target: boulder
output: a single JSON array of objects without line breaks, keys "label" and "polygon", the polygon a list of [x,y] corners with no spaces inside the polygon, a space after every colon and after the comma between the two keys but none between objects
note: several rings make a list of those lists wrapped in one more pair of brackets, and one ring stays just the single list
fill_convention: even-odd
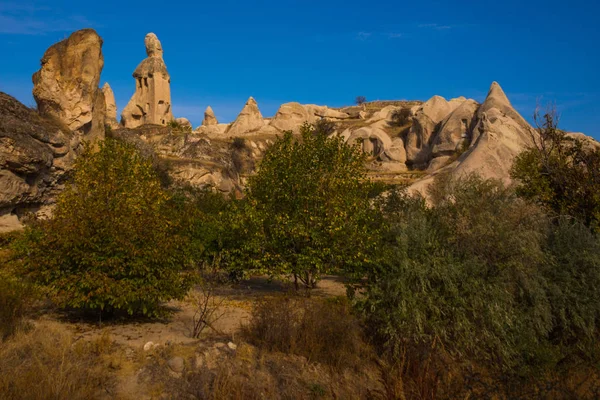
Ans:
[{"label": "boulder", "polygon": [[118,128],[119,125],[117,119],[117,108],[114,93],[112,89],[108,83],[105,83],[102,88],[102,92],[104,96],[105,106],[106,108],[105,125],[109,126],[114,129]]},{"label": "boulder", "polygon": [[147,124],[163,125],[164,126],[173,120],[171,105],[170,84],[170,77],[165,63],[163,59],[163,51],[160,42],[154,33],[148,33],[145,38],[146,53],[149,56],[139,64],[133,74],[136,84],[136,91],[123,111],[121,121],[122,125],[128,128],[135,128]]},{"label": "boulder", "polygon": [[92,141],[104,138],[104,124],[105,116],[102,112],[105,108],[103,92],[98,88],[101,73],[104,63],[101,47],[103,42],[99,35],[92,29],[84,29],[75,32],[66,39],[51,46],[45,53],[41,61],[41,68],[33,75],[32,80],[34,85],[33,95],[38,107],[40,114],[54,117],[65,124],[69,129],[76,132],[86,140]]},{"label": "boulder", "polygon": [[253,97],[250,97],[234,122],[230,126],[226,133],[231,136],[238,136],[248,134],[257,131],[265,125],[264,121],[257,104]]},{"label": "boulder", "polygon": [[393,106],[389,105],[391,106],[387,106],[376,112],[371,116],[367,122],[372,123],[377,122],[382,120],[386,121],[390,121],[392,120],[392,116],[395,111],[400,109],[403,107]]},{"label": "boulder", "polygon": [[329,120],[344,120],[350,118],[350,115],[346,113],[337,110],[331,109],[326,106],[321,106],[310,104],[305,106],[309,114],[313,116],[313,120],[320,118],[325,118]]},{"label": "boulder", "polygon": [[209,105],[205,110],[204,114],[204,118],[202,122],[202,126],[209,126],[218,125],[218,121],[211,107]]},{"label": "boulder", "polygon": [[279,109],[271,121],[269,126],[273,127],[280,131],[296,130],[305,122],[311,122],[314,118],[309,112],[305,106],[295,102],[282,104]]},{"label": "boulder", "polygon": [[190,130],[192,129],[192,125],[190,121],[186,118],[182,117],[175,119],[176,123],[183,128],[189,129]]}]

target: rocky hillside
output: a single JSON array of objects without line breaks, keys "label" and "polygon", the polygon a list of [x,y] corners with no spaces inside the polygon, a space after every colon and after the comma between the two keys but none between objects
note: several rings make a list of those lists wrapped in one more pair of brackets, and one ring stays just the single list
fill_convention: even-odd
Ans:
[{"label": "rocky hillside", "polygon": [[[148,56],[134,72],[135,93],[118,123],[113,91],[108,84],[98,87],[103,66],[102,39],[92,29],[83,29],[49,48],[43,56],[41,69],[33,75],[33,93],[40,112],[29,109],[8,95],[0,93],[0,230],[15,229],[27,211],[42,212],[51,206],[84,142],[103,140],[106,134],[132,141],[158,161],[171,178],[173,184],[212,187],[221,192],[241,195],[246,177],[254,172],[269,144],[285,131],[297,132],[302,124],[325,120],[333,124],[332,135],[342,136],[348,143],[358,144],[367,155],[370,178],[386,182],[411,184],[410,190],[427,196],[427,187],[438,173],[448,173],[455,176],[475,172],[485,177],[509,181],[509,171],[515,156],[532,143],[536,132],[513,107],[500,86],[494,81],[483,104],[463,97],[447,100],[437,95],[426,101],[397,101],[375,102],[337,109],[313,104],[285,103],[272,118],[264,118],[255,99],[250,97],[235,120],[229,124],[219,123],[211,107],[207,107],[202,125],[193,130],[187,118],[174,118],[171,111],[170,82],[161,44],[155,34],[147,34],[145,44]],[[591,146],[598,146],[597,142],[581,134],[573,134]]]}]

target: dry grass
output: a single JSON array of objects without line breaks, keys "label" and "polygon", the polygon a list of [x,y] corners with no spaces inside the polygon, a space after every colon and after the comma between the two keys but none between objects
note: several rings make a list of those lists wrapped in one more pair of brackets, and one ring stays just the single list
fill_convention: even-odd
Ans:
[{"label": "dry grass", "polygon": [[105,337],[94,342],[76,342],[71,334],[57,324],[43,324],[29,331],[18,333],[9,340],[0,344],[0,391],[3,399],[55,399],[59,400],[88,399],[109,395],[114,383],[110,372],[115,364],[108,356],[112,353],[112,345],[109,339]]},{"label": "dry grass", "polygon": [[328,365],[340,371],[349,368],[357,368],[361,365],[369,362],[373,355],[370,348],[363,339],[363,333],[358,321],[351,313],[350,305],[345,298],[336,298],[327,300],[288,295],[265,299],[258,301],[254,309],[249,324],[242,328],[242,334],[245,340],[263,350],[303,356],[309,361]]}]

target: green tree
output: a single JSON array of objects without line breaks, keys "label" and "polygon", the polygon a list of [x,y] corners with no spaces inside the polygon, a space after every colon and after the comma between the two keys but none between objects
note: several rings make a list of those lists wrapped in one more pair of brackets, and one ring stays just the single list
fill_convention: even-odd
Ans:
[{"label": "green tree", "polygon": [[376,215],[371,205],[369,194],[372,184],[366,178],[363,155],[357,148],[347,145],[342,138],[314,134],[312,125],[305,124],[302,128],[300,138],[294,137],[290,131],[272,145],[264,156],[257,174],[249,179],[246,200],[243,206],[246,220],[253,220],[252,225],[256,227],[242,254],[256,268],[273,275],[291,275],[298,288],[298,280],[306,287],[313,288],[321,275],[339,268],[367,262],[377,238],[374,228]]},{"label": "green tree", "polygon": [[185,296],[192,280],[182,272],[185,242],[177,231],[177,225],[169,220],[167,206],[169,195],[161,187],[160,182],[150,160],[142,157],[133,145],[114,139],[106,139],[95,152],[90,146],[76,162],[73,180],[59,197],[52,218],[38,223],[27,229],[24,241],[17,247],[25,269],[33,279],[46,287],[59,305],[108,313],[118,310],[156,316],[161,302]]},{"label": "green tree", "polygon": [[551,110],[542,116],[536,111],[535,118],[537,125],[536,133],[532,137],[534,143],[532,147],[526,150],[517,157],[513,165],[511,175],[519,184],[516,192],[522,197],[533,200],[555,215],[566,215],[575,218],[596,231],[600,231],[600,149],[568,135],[557,127],[557,117],[555,111]]}]

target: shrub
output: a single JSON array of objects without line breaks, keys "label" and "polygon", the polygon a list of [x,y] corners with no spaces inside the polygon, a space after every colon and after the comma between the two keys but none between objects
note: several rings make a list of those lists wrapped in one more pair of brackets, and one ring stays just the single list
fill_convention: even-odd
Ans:
[{"label": "shrub", "polygon": [[322,118],[313,124],[313,134],[316,135],[322,135],[326,137],[327,137],[334,133],[336,128],[335,123],[332,121],[327,120],[324,118]]},{"label": "shrub", "polygon": [[392,112],[391,118],[394,125],[399,126],[405,126],[410,123],[410,109],[405,108],[401,108]]},{"label": "shrub", "polygon": [[287,296],[260,300],[254,307],[249,324],[243,327],[243,335],[248,342],[268,351],[305,356],[309,362],[316,362],[326,364],[339,369],[353,368],[363,363],[367,363],[370,355],[368,347],[363,340],[362,333],[358,320],[353,316],[348,302],[341,298],[334,300],[313,299],[301,296]]},{"label": "shrub", "polygon": [[60,306],[93,310],[108,313],[119,310],[132,314],[156,315],[161,302],[183,297],[192,283],[186,274],[182,272],[185,243],[168,217],[167,204],[170,197],[162,188],[150,161],[141,157],[132,145],[113,139],[100,142],[97,152],[89,148],[76,162],[74,180],[60,196],[52,219],[40,222],[29,229],[17,249],[25,271],[37,282],[45,286]]},{"label": "shrub", "polygon": [[359,106],[364,104],[367,100],[365,96],[357,96],[355,99],[355,104],[359,105]]},{"label": "shrub", "polygon": [[247,148],[246,139],[239,137],[235,137],[233,140],[231,145],[232,149],[240,151],[248,149]]},{"label": "shrub", "polygon": [[537,132],[532,137],[534,145],[522,153],[516,158],[510,175],[520,183],[517,189],[518,194],[527,199],[533,200],[555,215],[568,215],[576,219],[600,233],[600,149],[593,148],[569,136],[557,126],[557,117],[554,111],[550,110],[542,118],[537,111],[534,116],[537,123]]},{"label": "shrub", "polygon": [[552,315],[545,289],[544,279],[538,271],[545,259],[543,250],[545,225],[543,214],[519,199],[499,182],[487,181],[474,176],[442,185],[437,183],[438,192],[433,196],[434,207],[430,208],[422,201],[399,197],[388,215],[391,245],[388,260],[372,273],[362,304],[369,327],[378,341],[396,355],[408,350],[423,354],[426,349],[443,348],[453,358],[475,360],[497,366],[502,370],[516,371],[520,367],[536,366],[552,354],[545,351],[544,339],[552,327]]}]

